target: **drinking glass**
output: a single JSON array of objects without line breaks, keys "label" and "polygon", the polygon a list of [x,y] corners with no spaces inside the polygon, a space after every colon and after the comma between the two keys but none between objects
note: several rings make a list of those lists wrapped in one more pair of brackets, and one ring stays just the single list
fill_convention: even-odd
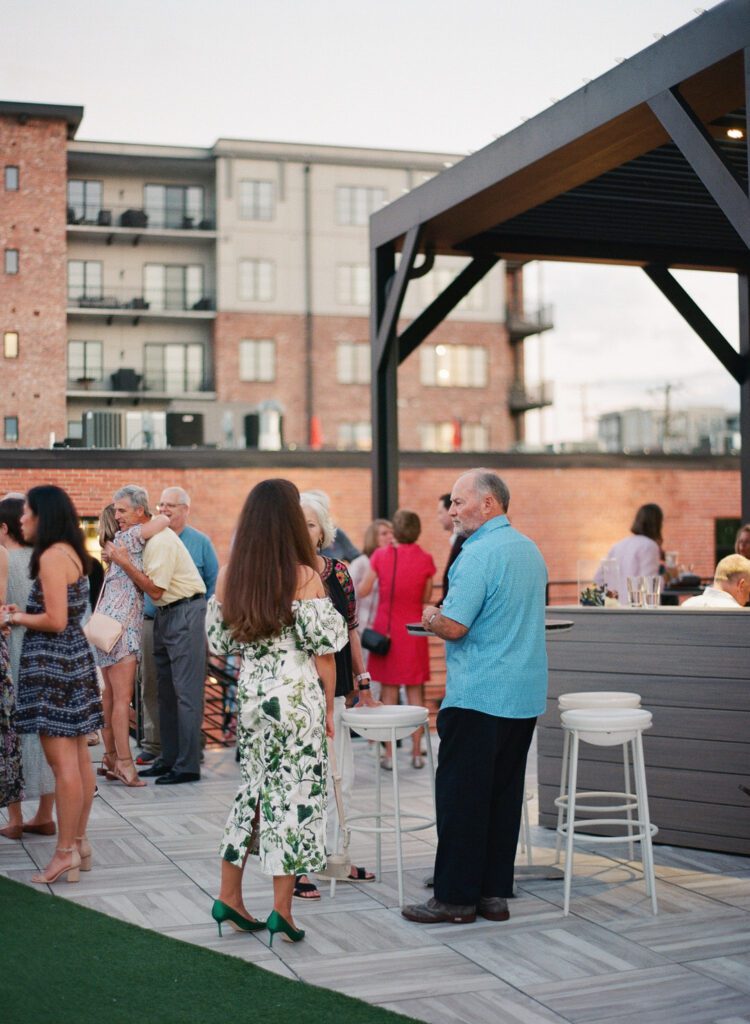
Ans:
[{"label": "drinking glass", "polygon": [[626,579],[629,606],[632,608],[638,608],[643,607],[644,601],[644,577],[640,576],[628,576]]},{"label": "drinking glass", "polygon": [[654,608],[659,606],[660,602],[662,579],[660,575],[643,576],[643,589],[644,607],[649,608]]}]

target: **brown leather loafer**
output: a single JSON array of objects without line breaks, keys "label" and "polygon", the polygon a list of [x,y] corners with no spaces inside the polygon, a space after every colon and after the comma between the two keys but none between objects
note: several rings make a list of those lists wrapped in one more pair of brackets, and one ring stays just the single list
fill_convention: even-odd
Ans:
[{"label": "brown leather loafer", "polygon": [[469,905],[454,905],[441,902],[433,897],[425,903],[404,907],[401,912],[403,917],[413,922],[422,924],[439,923],[453,923],[458,924],[471,923],[476,920],[476,907]]},{"label": "brown leather loafer", "polygon": [[488,920],[495,921],[504,921],[508,920],[510,916],[508,906],[507,899],[499,897],[481,897],[477,906],[477,913],[482,917]]}]

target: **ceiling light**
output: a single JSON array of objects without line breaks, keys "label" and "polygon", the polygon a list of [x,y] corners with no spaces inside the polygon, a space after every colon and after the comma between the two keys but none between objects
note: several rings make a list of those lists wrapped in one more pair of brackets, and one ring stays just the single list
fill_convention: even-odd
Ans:
[{"label": "ceiling light", "polygon": [[735,127],[727,129],[726,134],[728,138],[735,140],[740,140],[744,138],[744,132],[742,129]]}]

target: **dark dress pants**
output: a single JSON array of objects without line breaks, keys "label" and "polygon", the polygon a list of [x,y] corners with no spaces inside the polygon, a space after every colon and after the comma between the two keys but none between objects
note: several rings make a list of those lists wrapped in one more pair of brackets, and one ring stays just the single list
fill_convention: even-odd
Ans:
[{"label": "dark dress pants", "polygon": [[475,906],[481,897],[510,897],[513,891],[514,865],[523,804],[526,760],[537,718],[509,719],[458,708],[447,708],[438,712],[437,725],[440,742],[438,767],[436,775],[436,800],[438,844],[435,868],[434,893],[437,900],[454,905]]},{"label": "dark dress pants", "polygon": [[161,760],[176,772],[200,773],[201,738],[207,658],[207,643],[205,631],[206,603],[205,597],[175,606],[157,607],[154,623],[154,658],[157,670]]}]

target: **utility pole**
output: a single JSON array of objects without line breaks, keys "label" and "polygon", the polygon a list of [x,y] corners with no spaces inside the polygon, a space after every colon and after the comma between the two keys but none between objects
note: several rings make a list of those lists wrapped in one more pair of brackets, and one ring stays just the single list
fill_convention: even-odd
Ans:
[{"label": "utility pole", "polygon": [[663,393],[664,397],[661,445],[663,451],[668,451],[669,443],[673,435],[672,428],[672,417],[671,398],[672,392],[682,388],[682,384],[675,384],[671,382],[666,382],[661,386],[649,389],[649,394],[658,394]]}]

